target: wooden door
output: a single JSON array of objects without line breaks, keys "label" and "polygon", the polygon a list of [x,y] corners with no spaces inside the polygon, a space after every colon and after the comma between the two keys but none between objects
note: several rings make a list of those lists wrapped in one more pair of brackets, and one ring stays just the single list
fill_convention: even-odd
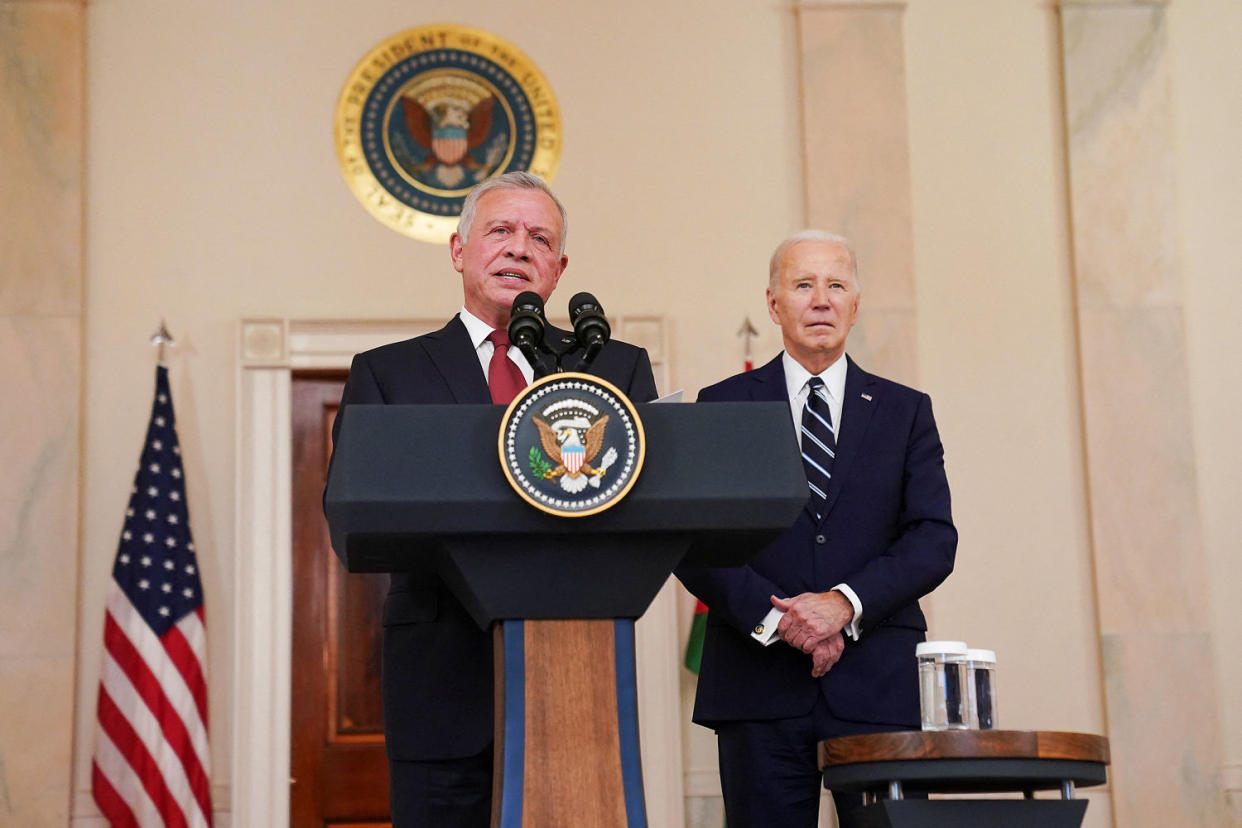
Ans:
[{"label": "wooden door", "polygon": [[294,375],[292,383],[292,477],[293,583],[290,823],[295,828],[326,826],[340,828],[389,825],[388,785],[380,691],[381,610],[388,583],[387,575],[347,575],[332,551],[321,502],[331,444],[331,427],[339,402],[345,374]]}]

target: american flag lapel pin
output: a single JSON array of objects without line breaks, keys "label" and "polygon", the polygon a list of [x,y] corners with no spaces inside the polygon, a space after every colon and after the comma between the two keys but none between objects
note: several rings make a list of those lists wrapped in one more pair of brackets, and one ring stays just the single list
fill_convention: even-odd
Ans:
[{"label": "american flag lapel pin", "polygon": [[862,393],[861,395],[862,399],[863,399],[869,402],[873,400],[871,395],[866,393]]}]

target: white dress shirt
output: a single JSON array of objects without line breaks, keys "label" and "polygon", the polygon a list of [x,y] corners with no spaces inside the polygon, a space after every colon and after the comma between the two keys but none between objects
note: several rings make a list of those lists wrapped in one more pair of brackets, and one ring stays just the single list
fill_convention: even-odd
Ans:
[{"label": "white dress shirt", "polygon": [[[803,412],[809,393],[809,381],[813,375],[786,352],[781,355],[795,434],[801,445],[801,425]],[[835,435],[840,432],[847,368],[847,361],[843,355],[817,376],[823,381],[829,405]],[[860,633],[859,628],[863,610],[860,600],[854,590],[844,582],[832,588],[846,597],[853,607],[854,616],[842,631],[853,640],[857,641]],[[784,612],[773,607],[755,629],[763,632],[753,632],[752,637],[766,646],[778,640],[777,626]]]},{"label": "white dress shirt", "polygon": [[[490,361],[495,349],[494,344],[487,339],[494,329],[476,317],[463,307],[459,314],[461,320],[465,326],[471,341],[474,346],[482,367],[484,378],[488,377]],[[520,370],[528,386],[533,380],[533,368],[518,347],[509,347],[507,356]]]}]

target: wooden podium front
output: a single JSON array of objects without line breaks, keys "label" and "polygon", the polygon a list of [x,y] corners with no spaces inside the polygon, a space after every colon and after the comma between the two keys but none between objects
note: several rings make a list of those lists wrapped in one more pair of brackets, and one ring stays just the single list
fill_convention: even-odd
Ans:
[{"label": "wooden podium front", "polygon": [[558,826],[563,825],[646,826],[639,746],[633,620],[625,619],[503,621],[495,627],[497,678],[495,773],[493,783],[493,826]]}]

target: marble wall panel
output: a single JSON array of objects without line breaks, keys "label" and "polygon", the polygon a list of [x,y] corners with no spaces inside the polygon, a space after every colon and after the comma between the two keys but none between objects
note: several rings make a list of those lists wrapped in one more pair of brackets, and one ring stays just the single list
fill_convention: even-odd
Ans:
[{"label": "marble wall panel", "polygon": [[1128,4],[1098,8],[1065,6],[1062,17],[1066,76],[1066,118],[1072,152],[1073,196],[1071,200],[1075,253],[1082,265],[1077,278],[1081,305],[1181,304],[1182,293],[1177,271],[1177,225],[1169,206],[1175,202],[1168,57],[1162,5]]},{"label": "marble wall panel", "polygon": [[1108,731],[1113,747],[1112,790],[1115,817],[1118,825],[1224,825],[1229,822],[1221,785],[1220,720],[1213,669],[1210,620],[1203,601],[1207,586],[1192,433],[1172,151],[1171,70],[1163,2],[1066,3],[1060,7],[1071,214],[1088,481]]},{"label": "marble wall panel", "polygon": [[913,247],[911,221],[911,199],[902,18],[905,4],[889,3],[872,5],[803,2],[798,8],[807,225],[842,233],[851,239],[857,250],[868,308],[914,308]]},{"label": "marble wall panel", "polygon": [[[37,318],[0,316],[0,375],[4,376],[5,399],[0,408],[0,495],[0,603],[0,658],[73,654],[76,595],[79,418],[78,397],[81,374],[77,364],[80,347],[80,331],[75,318]],[[0,706],[0,731],[3,719],[16,711]],[[32,694],[31,703],[42,704],[39,694]]]},{"label": "marble wall panel", "polygon": [[1180,308],[1120,307],[1105,309],[1082,308],[1079,313],[1093,539],[1096,549],[1097,602],[1102,633],[1144,630],[1178,632],[1206,629],[1211,620],[1203,597],[1207,579],[1202,547],[1186,370],[1185,335]]},{"label": "marble wall panel", "polygon": [[849,352],[862,368],[906,385],[917,386],[917,313],[911,308],[876,307],[872,302],[870,294],[864,291],[857,323],[849,336]]},{"label": "marble wall panel", "polygon": [[1194,826],[1198,828],[1233,825],[1222,795],[1219,728],[1215,726],[1215,716],[1202,706],[1202,691],[1215,683],[1211,637],[1207,632],[1181,634],[1154,632],[1147,634],[1103,634],[1102,645],[1112,764],[1109,772],[1116,826]]},{"label": "marble wall panel", "polygon": [[69,823],[71,742],[62,736],[72,722],[72,682],[65,679],[72,676],[74,656],[69,654],[0,657],[0,825],[27,828],[62,828]]},{"label": "marble wall panel", "polygon": [[79,314],[81,307],[83,115],[83,10],[79,2],[0,2],[0,131],[0,225],[6,229],[0,236],[0,313]]},{"label": "marble wall panel", "polygon": [[6,397],[0,405],[0,605],[0,767],[0,825],[62,826],[68,823],[73,716],[77,590],[82,338],[83,7],[79,2],[0,2],[0,228],[0,384]]}]

